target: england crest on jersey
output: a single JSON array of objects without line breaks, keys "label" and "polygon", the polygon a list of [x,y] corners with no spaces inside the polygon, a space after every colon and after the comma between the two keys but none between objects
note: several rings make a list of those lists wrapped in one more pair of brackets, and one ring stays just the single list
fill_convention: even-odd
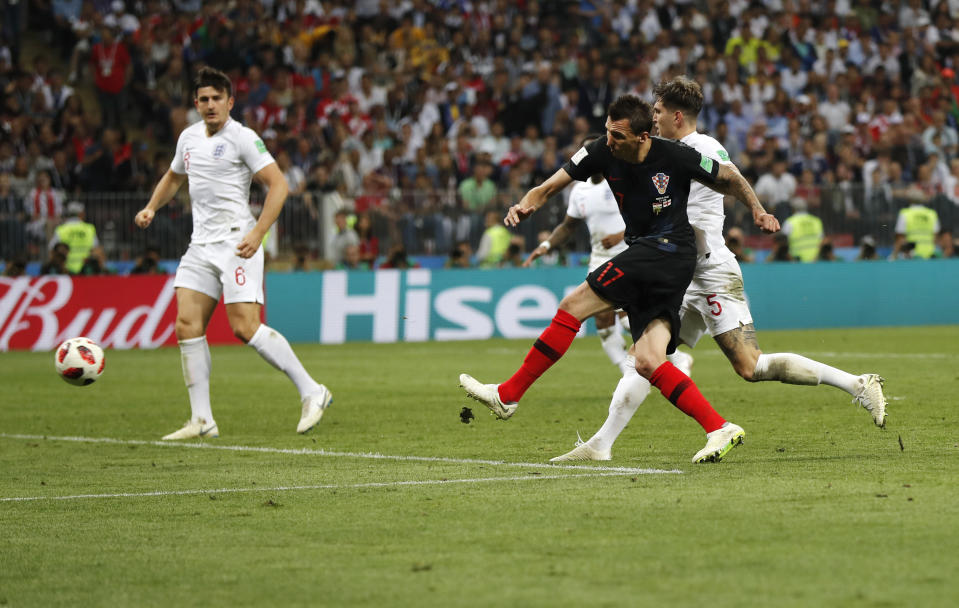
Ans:
[{"label": "england crest on jersey", "polygon": [[213,155],[214,158],[220,158],[225,154],[226,145],[221,143],[217,144],[214,150]]},{"label": "england crest on jersey", "polygon": [[661,195],[665,193],[667,189],[669,181],[669,176],[661,172],[655,175],[651,178],[657,190]]}]

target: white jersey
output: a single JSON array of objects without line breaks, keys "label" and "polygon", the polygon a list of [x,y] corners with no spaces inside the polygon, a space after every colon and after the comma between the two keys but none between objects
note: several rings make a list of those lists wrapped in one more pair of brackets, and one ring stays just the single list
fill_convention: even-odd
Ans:
[{"label": "white jersey", "polygon": [[625,232],[625,224],[614,196],[605,179],[596,184],[590,179],[584,182],[578,182],[571,188],[568,202],[567,215],[585,221],[590,235],[593,256],[611,257],[627,249],[627,245],[623,240],[608,249],[602,245],[602,239],[609,235]]},{"label": "white jersey", "polygon": [[[687,214],[696,236],[698,258],[697,259],[697,274],[699,266],[714,266],[736,257],[726,246],[723,234],[724,214],[723,195],[696,181],[692,181],[690,188],[687,206]],[[721,164],[732,164],[726,151],[718,141],[707,135],[698,132],[694,132],[684,137],[680,141]]]},{"label": "white jersey", "polygon": [[249,195],[252,175],[275,161],[255,132],[229,118],[216,134],[208,137],[204,122],[198,122],[185,129],[179,136],[171,169],[175,174],[187,174],[192,207],[193,227],[191,243],[202,244],[241,239],[256,223],[250,210]]}]

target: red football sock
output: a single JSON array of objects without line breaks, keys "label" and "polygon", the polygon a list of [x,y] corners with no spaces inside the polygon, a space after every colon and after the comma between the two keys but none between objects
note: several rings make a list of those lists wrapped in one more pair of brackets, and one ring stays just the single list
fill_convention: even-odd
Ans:
[{"label": "red football sock", "polygon": [[551,323],[542,333],[525,358],[522,366],[510,379],[499,386],[500,399],[505,403],[518,402],[525,392],[542,374],[565,354],[580,328],[581,324],[574,316],[563,310],[558,310]]},{"label": "red football sock", "polygon": [[650,383],[661,391],[664,396],[679,409],[689,416],[694,418],[704,429],[708,433],[718,429],[726,422],[713,408],[703,396],[695,384],[690,378],[671,363],[667,361],[657,368],[650,377]]}]

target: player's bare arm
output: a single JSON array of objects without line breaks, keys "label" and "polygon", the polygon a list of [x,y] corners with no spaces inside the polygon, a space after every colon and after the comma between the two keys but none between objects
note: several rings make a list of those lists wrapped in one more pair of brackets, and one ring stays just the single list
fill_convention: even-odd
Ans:
[{"label": "player's bare arm", "polygon": [[289,188],[285,178],[275,162],[268,165],[259,171],[253,176],[256,181],[266,186],[268,190],[262,211],[253,229],[241,239],[237,247],[237,253],[240,257],[247,258],[252,257],[261,245],[264,236],[279,216],[287,197]]},{"label": "player's bare arm", "polygon": [[715,184],[704,184],[712,189],[723,194],[732,195],[742,202],[750,209],[756,226],[766,233],[774,233],[780,230],[779,221],[772,215],[767,213],[750,185],[734,165],[730,164],[720,164]]},{"label": "player's bare arm", "polygon": [[601,239],[601,243],[604,248],[608,249],[614,246],[624,240],[625,236],[625,230],[617,233],[608,235]]},{"label": "player's bare arm", "polygon": [[523,263],[523,267],[529,267],[534,260],[548,252],[551,248],[559,246],[566,242],[573,233],[578,225],[582,223],[582,219],[576,218],[566,215],[561,223],[552,232],[546,240],[534,249]]},{"label": "player's bare arm", "polygon": [[561,168],[545,181],[527,192],[520,202],[510,207],[504,220],[504,224],[511,227],[518,224],[544,205],[551,196],[559,192],[573,181],[572,177]]},{"label": "player's bare arm", "polygon": [[166,173],[162,176],[154,190],[146,206],[137,213],[134,220],[136,225],[141,228],[147,228],[151,223],[157,210],[167,204],[173,197],[187,178],[186,174],[179,174],[172,171],[172,169],[168,169]]}]

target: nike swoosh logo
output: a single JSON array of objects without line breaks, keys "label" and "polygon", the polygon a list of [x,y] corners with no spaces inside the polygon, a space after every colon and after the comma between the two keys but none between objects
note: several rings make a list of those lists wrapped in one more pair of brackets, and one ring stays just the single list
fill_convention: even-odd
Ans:
[{"label": "nike swoosh logo", "polygon": [[216,428],[216,426],[212,426],[205,429],[201,429],[199,433],[201,437],[205,436]]}]

